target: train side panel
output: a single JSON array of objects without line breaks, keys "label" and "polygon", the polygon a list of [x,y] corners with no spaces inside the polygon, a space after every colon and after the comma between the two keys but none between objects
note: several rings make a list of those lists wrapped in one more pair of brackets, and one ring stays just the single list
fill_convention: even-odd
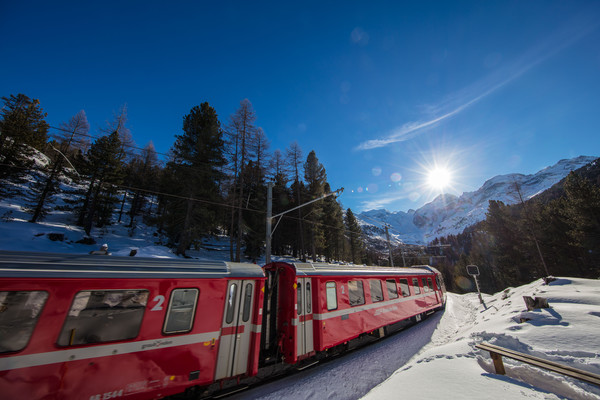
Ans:
[{"label": "train side panel", "polygon": [[[398,285],[398,277],[387,277],[379,279],[367,278],[361,278],[319,277],[316,304],[319,311],[315,316],[315,344],[316,350],[321,351],[349,341],[365,333],[369,333],[386,326],[434,309],[440,306],[433,291],[424,293],[421,287],[421,294],[414,294],[413,290],[410,296],[403,296]],[[374,281],[380,281],[382,286],[389,281],[393,281],[397,289],[398,297],[392,299],[387,290],[383,290],[383,300],[379,294],[375,299],[370,290],[370,284]],[[362,283],[362,287],[364,291],[364,300],[361,304],[351,305],[348,282]],[[337,293],[337,308],[332,303],[332,297],[333,287]],[[330,299],[328,305],[328,292]]]},{"label": "train side panel", "polygon": [[220,341],[226,334],[221,328],[228,284],[233,279],[252,289],[254,301],[242,314],[242,319],[252,318],[247,350],[238,361],[240,368],[236,375],[255,375],[258,369],[260,334],[260,317],[264,276],[261,268],[252,264],[194,261],[175,259],[133,259],[126,257],[96,257],[63,254],[0,252],[0,392],[4,398],[105,400],[115,398],[143,399],[158,398],[182,392],[192,386],[204,386],[214,383]]},{"label": "train side panel", "polygon": [[[269,290],[275,290],[279,297],[276,306],[272,306],[277,315],[277,335],[279,351],[286,363],[293,364],[313,354],[347,342],[364,334],[374,333],[384,327],[434,310],[442,306],[444,297],[440,288],[436,286],[436,271],[430,267],[408,268],[364,267],[301,263],[291,264],[279,262],[264,266],[274,286]],[[311,338],[306,337],[306,331],[299,328],[308,304],[298,304],[302,284],[305,288],[308,282],[312,288],[311,296],[312,308],[310,316],[312,327]]]},{"label": "train side panel", "polygon": [[[48,293],[48,298],[29,343],[23,351],[2,355],[0,362],[3,378],[0,382],[0,392],[10,395],[6,398],[44,398],[53,393],[58,397],[91,399],[102,398],[111,394],[136,397],[136,393],[158,392],[163,393],[178,393],[192,382],[199,385],[212,383],[216,360],[221,318],[220,310],[223,306],[226,280],[196,281],[85,280],[50,280],[4,282],[1,290],[22,291],[32,291],[43,289]],[[113,293],[123,290],[144,290],[146,303],[142,323],[134,340],[121,340],[104,342],[102,337],[88,339],[93,332],[111,334],[109,326],[111,319],[120,318],[119,325],[125,324],[127,316],[109,315],[94,315],[93,326],[88,328],[87,339],[101,343],[81,345],[64,343],[66,309],[75,314],[73,300],[82,291]],[[198,307],[192,329],[187,333],[166,335],[161,333],[164,323],[169,300],[173,290],[179,288],[199,289]],[[71,336],[78,334],[73,328]]]}]

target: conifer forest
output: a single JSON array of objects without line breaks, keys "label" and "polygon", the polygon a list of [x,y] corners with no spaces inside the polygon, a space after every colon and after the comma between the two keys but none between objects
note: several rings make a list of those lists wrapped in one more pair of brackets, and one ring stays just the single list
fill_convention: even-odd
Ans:
[{"label": "conifer forest", "polygon": [[[268,183],[272,185],[272,214],[276,215],[339,189],[335,182],[328,182],[326,169],[314,151],[306,151],[295,140],[285,149],[270,149],[268,136],[256,123],[257,116],[250,101],[245,98],[232,115],[223,118],[207,101],[182,112],[181,128],[173,133],[173,143],[167,153],[157,153],[152,142],[138,145],[128,127],[126,107],[122,107],[105,126],[93,132],[83,110],[57,126],[49,126],[41,102],[22,94],[4,96],[0,118],[0,199],[24,198],[31,223],[42,221],[50,211],[59,210],[68,214],[72,224],[83,228],[87,235],[83,240],[93,241],[93,229],[118,223],[125,224],[133,237],[139,223],[154,227],[157,234],[177,255],[186,256],[186,251],[202,246],[202,239],[218,235],[228,239],[230,261],[256,261],[264,254]],[[473,290],[465,267],[471,264],[480,265],[482,291],[492,292],[550,275],[596,278],[600,277],[600,167],[597,162],[572,173],[557,185],[535,197],[510,206],[498,201],[490,201],[486,220],[468,228],[462,234],[436,239],[431,243],[434,253],[419,253],[419,246],[402,246],[393,250],[393,265],[403,265],[403,257],[411,257],[410,264],[432,264],[443,272],[448,289],[457,292]],[[280,217],[272,236],[272,255],[295,257],[300,260],[387,265],[389,261],[387,249],[373,245],[363,233],[355,212],[344,208],[336,196],[328,196]],[[38,153],[43,153],[49,162],[39,162]],[[25,180],[31,182],[26,191],[20,189]],[[58,194],[66,195],[61,203],[55,200]]]}]

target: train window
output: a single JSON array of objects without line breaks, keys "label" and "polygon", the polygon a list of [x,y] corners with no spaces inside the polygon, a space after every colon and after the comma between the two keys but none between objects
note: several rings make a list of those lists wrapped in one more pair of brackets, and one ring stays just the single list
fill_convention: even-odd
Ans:
[{"label": "train window", "polygon": [[233,322],[234,317],[234,313],[236,301],[237,293],[237,284],[232,284],[229,288],[228,300],[226,316],[226,323],[229,324]]},{"label": "train window", "polygon": [[172,291],[164,326],[163,333],[167,334],[174,333],[180,333],[189,332],[192,327],[199,292],[198,289],[176,289]]},{"label": "train window", "polygon": [[420,294],[421,293],[418,280],[417,278],[413,278],[412,280],[412,284],[414,289],[414,293],[416,294]]},{"label": "train window", "polygon": [[433,283],[431,278],[427,278],[427,280],[428,286],[430,291],[434,291]]},{"label": "train window", "polygon": [[297,314],[300,315],[302,314],[303,306],[302,308],[303,303],[302,294],[302,285],[303,284],[299,283],[297,285]]},{"label": "train window", "polygon": [[337,293],[336,286],[335,282],[327,282],[326,285],[326,291],[327,307],[328,311],[337,309]]},{"label": "train window", "polygon": [[365,298],[364,294],[363,281],[348,281],[349,300],[350,306],[355,306],[365,304]]},{"label": "train window", "polygon": [[98,343],[121,340],[133,339],[138,335],[149,295],[148,290],[106,290],[104,291],[84,291],[77,293],[69,311],[57,343],[60,346],[66,346]]},{"label": "train window", "polygon": [[253,284],[251,283],[247,283],[245,287],[244,297],[243,314],[242,316],[243,322],[248,322],[248,321],[250,317],[252,301]]},{"label": "train window", "polygon": [[387,281],[386,279],[386,284],[387,288],[388,296],[390,299],[394,299],[399,297],[398,292],[396,281],[393,279],[388,279]]},{"label": "train window", "polygon": [[422,278],[421,280],[421,284],[423,288],[423,290],[426,294],[429,291],[426,282],[425,278]]},{"label": "train window", "polygon": [[403,297],[407,297],[410,296],[409,284],[407,279],[400,279],[399,281],[402,294]]},{"label": "train window", "polygon": [[312,312],[311,307],[312,309],[311,300],[311,287],[310,282],[307,282],[306,285],[306,309],[307,307],[306,313],[309,314]]},{"label": "train window", "polygon": [[382,286],[381,280],[369,280],[369,284],[371,293],[371,296],[372,302],[377,302],[382,301],[384,300]]},{"label": "train window", "polygon": [[26,347],[30,339],[42,310],[48,297],[48,293],[43,291],[5,291],[0,293],[0,353],[19,351]]}]

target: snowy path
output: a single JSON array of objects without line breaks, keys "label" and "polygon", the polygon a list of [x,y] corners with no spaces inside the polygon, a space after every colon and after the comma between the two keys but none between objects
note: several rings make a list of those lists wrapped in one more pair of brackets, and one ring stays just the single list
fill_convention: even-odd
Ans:
[{"label": "snowy path", "polygon": [[244,392],[232,398],[241,399],[359,399],[377,385],[382,382],[403,366],[423,348],[432,341],[432,337],[442,317],[442,313],[436,313],[421,323],[342,357],[265,386]]},{"label": "snowy path", "polygon": [[[600,281],[569,278],[563,278],[548,286],[539,281],[490,296],[483,296],[489,308],[484,310],[475,294],[461,295],[449,294],[446,310],[435,314],[420,324],[340,358],[267,385],[237,394],[233,399],[358,399],[373,400],[401,398],[445,399],[449,398],[472,399],[563,399],[600,400],[600,388],[544,371],[528,365],[504,359],[507,376],[496,375],[488,353],[473,348],[476,343],[485,341],[554,361],[600,374]],[[552,308],[527,312],[522,299],[523,295],[547,297]],[[520,324],[521,317],[528,317],[529,321]]]}]

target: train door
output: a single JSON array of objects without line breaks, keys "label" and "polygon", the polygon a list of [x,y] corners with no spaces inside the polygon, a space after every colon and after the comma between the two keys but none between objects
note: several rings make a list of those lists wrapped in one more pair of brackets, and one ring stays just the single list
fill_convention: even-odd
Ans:
[{"label": "train door", "polygon": [[252,321],[252,312],[254,305],[254,289],[255,281],[245,280],[233,280],[228,283],[220,340],[215,380],[235,376],[246,373],[248,369],[249,353],[251,343]]},{"label": "train door", "polygon": [[433,284],[432,278],[428,278],[428,283],[430,287],[430,288],[435,294],[436,305],[437,304],[439,304],[441,302],[440,297],[439,288],[435,288]]},{"label": "train door", "polygon": [[297,278],[297,308],[298,320],[296,333],[297,345],[297,356],[299,357],[314,351],[313,336],[312,294],[311,279],[309,278]]}]

